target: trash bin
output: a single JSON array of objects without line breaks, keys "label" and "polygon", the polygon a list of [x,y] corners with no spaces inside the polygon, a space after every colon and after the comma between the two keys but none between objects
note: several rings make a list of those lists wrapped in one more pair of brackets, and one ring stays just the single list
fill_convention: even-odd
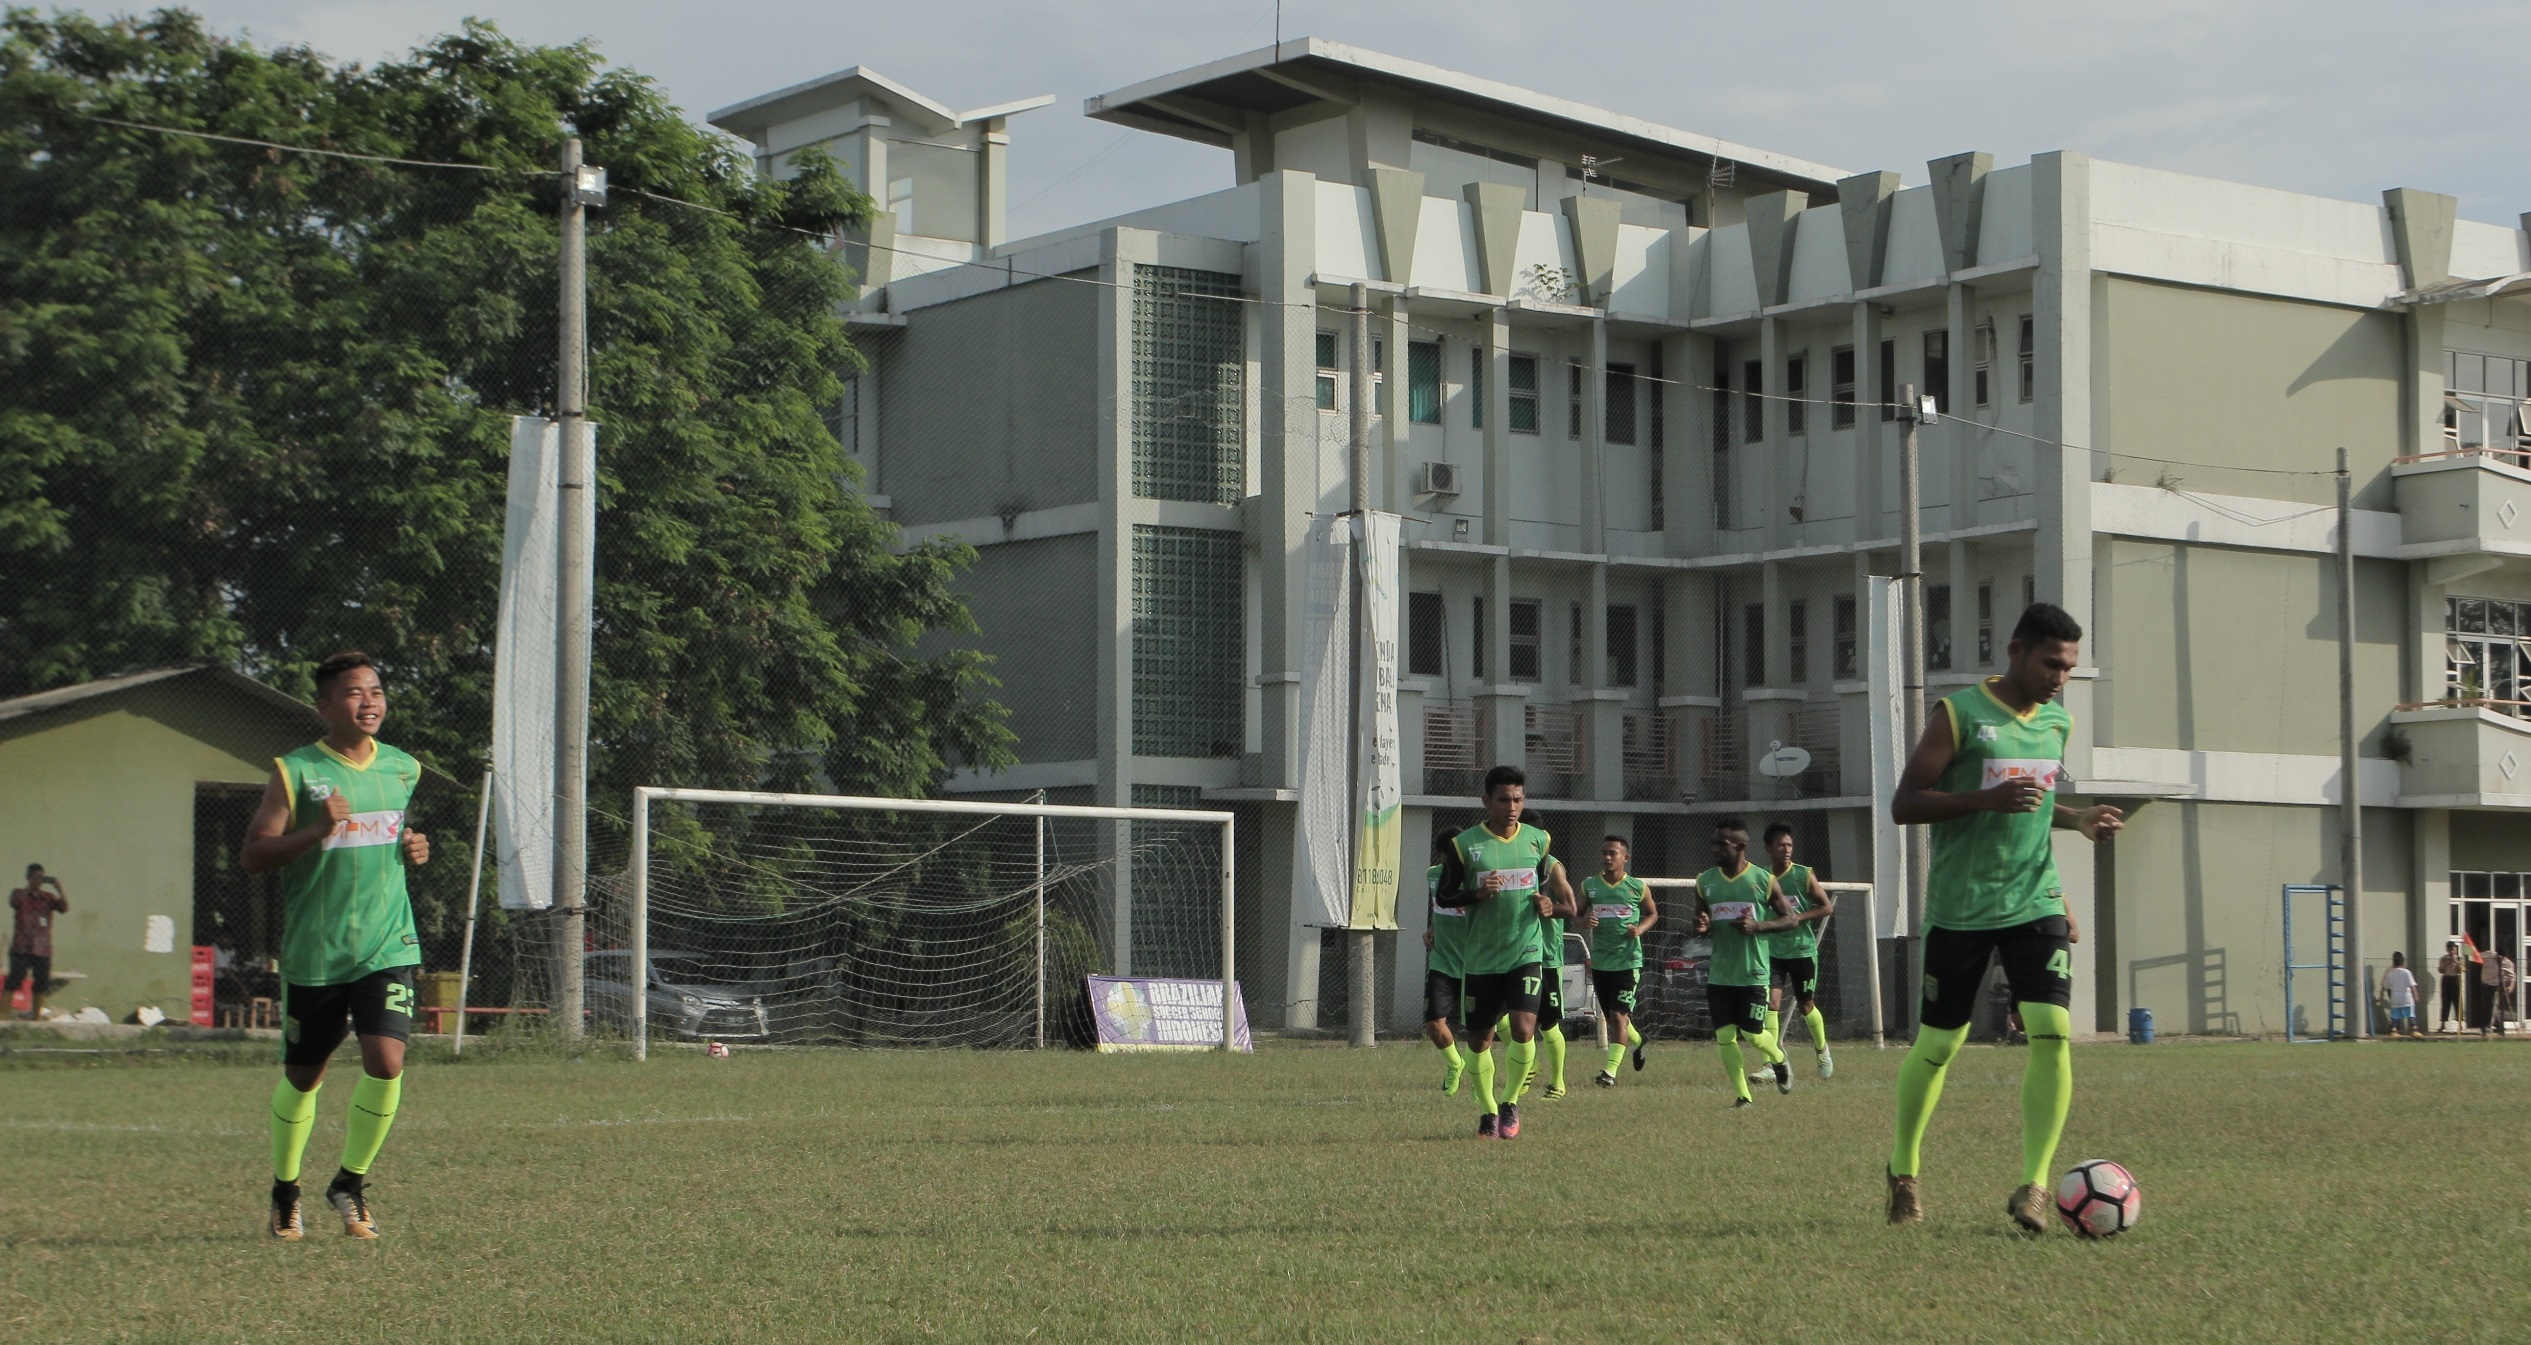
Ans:
[{"label": "trash bin", "polygon": [[425,1007],[456,1008],[461,982],[460,973],[452,971],[421,972],[416,978],[420,1004]]},{"label": "trash bin", "polygon": [[2156,1038],[2153,1015],[2149,1008],[2135,1007],[2128,1011],[2128,1036],[2131,1044],[2152,1044]]}]

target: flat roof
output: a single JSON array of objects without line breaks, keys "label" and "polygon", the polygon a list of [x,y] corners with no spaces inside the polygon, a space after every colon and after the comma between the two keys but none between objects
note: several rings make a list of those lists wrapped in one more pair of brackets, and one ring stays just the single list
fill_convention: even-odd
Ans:
[{"label": "flat roof", "polygon": [[924,129],[937,132],[1051,105],[1056,99],[1050,94],[1013,100],[960,113],[868,67],[855,66],[751,98],[709,113],[708,124],[761,145],[770,127],[832,108],[860,98],[876,96],[926,124]]},{"label": "flat roof", "polygon": [[1663,125],[1577,102],[1316,37],[1300,37],[1085,99],[1084,112],[1089,117],[1225,147],[1231,143],[1228,132],[1168,100],[1189,97],[1230,111],[1276,113],[1330,98],[1308,88],[1312,73],[1348,79],[1371,78],[1415,88],[1420,94],[1521,120],[1548,123],[1585,134],[1734,163],[1811,187],[1832,189],[1848,171]]}]

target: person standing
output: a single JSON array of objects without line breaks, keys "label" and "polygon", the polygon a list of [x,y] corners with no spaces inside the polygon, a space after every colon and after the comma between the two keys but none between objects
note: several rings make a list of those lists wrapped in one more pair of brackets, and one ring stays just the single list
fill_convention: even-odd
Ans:
[{"label": "person standing", "polygon": [[2466,964],[2459,939],[2447,941],[2446,950],[2437,963],[2440,1000],[2438,1031],[2450,1030],[2456,1033],[2465,1026],[2467,1017],[2463,999]]},{"label": "person standing", "polygon": [[70,909],[59,879],[47,873],[41,864],[30,864],[25,871],[25,886],[12,890],[9,899],[13,915],[13,930],[5,987],[0,997],[13,997],[21,983],[29,986],[30,1008],[25,1017],[41,1020],[51,974],[53,917]]},{"label": "person standing", "polygon": [[2389,1030],[2392,1035],[2420,1036],[2417,1012],[2417,985],[2414,975],[2404,964],[2404,953],[2393,951],[2390,968],[2384,976],[2383,987],[2389,1006]]},{"label": "person standing", "polygon": [[2506,1024],[2514,1009],[2515,992],[2518,984],[2515,963],[2499,949],[2481,953],[2480,980],[2487,991],[2488,1007],[2486,1020],[2481,1027],[2482,1038],[2492,1031],[2496,1035],[2506,1035]]},{"label": "person standing", "polygon": [[298,1178],[327,1062],[348,1031],[358,1033],[364,1075],[353,1091],[341,1164],[325,1195],[351,1238],[376,1238],[378,1234],[364,1182],[397,1113],[414,1000],[414,970],[422,960],[403,867],[428,862],[429,840],[403,824],[422,769],[413,757],[375,738],[386,711],[386,693],[373,661],[355,650],[327,656],[315,669],[316,707],[327,728],[323,739],[278,758],[241,847],[240,864],[248,873],[280,872],[284,906],[280,966],[284,1003],[283,1075],[271,1098],[271,1237],[295,1242],[303,1236]]}]

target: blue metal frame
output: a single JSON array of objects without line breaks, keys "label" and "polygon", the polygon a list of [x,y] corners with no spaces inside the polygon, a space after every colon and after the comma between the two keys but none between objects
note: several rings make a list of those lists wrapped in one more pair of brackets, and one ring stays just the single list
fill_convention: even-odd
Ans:
[{"label": "blue metal frame", "polygon": [[[2290,1043],[2307,1043],[2325,1039],[2295,1036],[2294,992],[2295,972],[2308,970],[2326,972],[2327,998],[2327,1040],[2349,1037],[2345,902],[2341,887],[2286,884],[2282,889],[2284,964],[2284,1007],[2286,1040]],[[2297,896],[2315,896],[2322,899],[2326,934],[2324,962],[2300,963],[2294,962],[2294,909]]]}]

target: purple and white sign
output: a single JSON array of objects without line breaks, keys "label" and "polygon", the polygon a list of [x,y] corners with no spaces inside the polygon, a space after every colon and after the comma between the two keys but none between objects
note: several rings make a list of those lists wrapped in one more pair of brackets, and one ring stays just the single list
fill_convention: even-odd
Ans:
[{"label": "purple and white sign", "polygon": [[[1098,1052],[1219,1049],[1223,1041],[1223,983],[1213,980],[1099,977],[1087,977],[1088,992],[1097,1028]],[[1242,995],[1232,981],[1233,1049],[1244,1053],[1254,1050]]]}]

